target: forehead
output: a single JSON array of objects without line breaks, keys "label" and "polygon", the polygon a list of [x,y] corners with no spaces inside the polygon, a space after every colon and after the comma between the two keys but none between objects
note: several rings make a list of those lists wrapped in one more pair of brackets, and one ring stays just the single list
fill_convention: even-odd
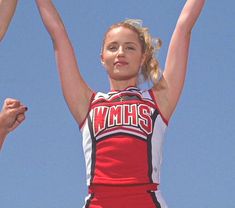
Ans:
[{"label": "forehead", "polygon": [[112,29],[108,31],[105,37],[105,43],[116,42],[130,42],[139,43],[139,41],[138,34],[134,31],[128,28],[121,26],[113,28]]}]

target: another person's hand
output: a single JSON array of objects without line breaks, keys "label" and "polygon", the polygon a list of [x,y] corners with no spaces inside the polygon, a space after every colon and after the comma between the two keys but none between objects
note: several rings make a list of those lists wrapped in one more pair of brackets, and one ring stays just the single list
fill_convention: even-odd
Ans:
[{"label": "another person's hand", "polygon": [[8,133],[12,131],[20,125],[25,119],[25,112],[27,111],[27,107],[24,105],[19,101],[15,99],[9,98],[7,98],[4,102],[2,109],[2,110],[0,113],[0,149],[2,145],[4,140]]}]

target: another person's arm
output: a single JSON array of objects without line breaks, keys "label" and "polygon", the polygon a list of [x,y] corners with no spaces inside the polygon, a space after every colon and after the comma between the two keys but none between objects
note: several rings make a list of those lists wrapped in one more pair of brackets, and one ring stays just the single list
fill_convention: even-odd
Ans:
[{"label": "another person's arm", "polygon": [[92,91],[85,82],[81,76],[78,66],[74,51],[63,23],[58,12],[57,11],[51,0],[36,0],[37,5],[43,22],[46,28],[50,35],[53,42],[56,59],[57,64],[63,92],[66,101],[69,107],[71,112],[76,120],[79,124],[83,121],[87,114],[89,107],[91,97],[93,92]]},{"label": "another person's arm", "polygon": [[164,116],[165,116],[168,120],[173,113],[178,101],[183,88],[184,83],[185,79],[186,73],[190,42],[191,32],[195,23],[197,20],[201,12],[205,2],[205,0],[187,0],[179,17],[174,31],[171,39],[166,60],[165,69],[163,75],[164,79],[161,80],[166,83],[164,83],[165,87],[163,90],[157,90],[158,86],[154,86],[153,89],[157,97],[161,98],[159,101],[159,105]]},{"label": "another person's arm", "polygon": [[17,2],[19,0],[0,0],[0,41],[2,40],[7,30],[11,20],[14,14],[16,8]]},{"label": "another person's arm", "polygon": [[2,110],[0,113],[0,150],[7,135],[16,128],[24,121],[25,117],[25,112],[27,111],[27,107],[24,105],[19,101],[15,99],[13,99],[9,98],[5,100],[3,105]]}]

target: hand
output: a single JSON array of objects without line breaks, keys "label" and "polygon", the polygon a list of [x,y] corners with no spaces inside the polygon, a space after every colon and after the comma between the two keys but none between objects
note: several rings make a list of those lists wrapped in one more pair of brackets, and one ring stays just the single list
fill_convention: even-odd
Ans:
[{"label": "hand", "polygon": [[4,102],[2,109],[2,110],[0,113],[0,131],[4,133],[6,135],[10,132],[12,131],[20,125],[25,119],[25,112],[27,111],[27,107],[24,105],[19,101],[15,99],[9,98],[7,98]]}]

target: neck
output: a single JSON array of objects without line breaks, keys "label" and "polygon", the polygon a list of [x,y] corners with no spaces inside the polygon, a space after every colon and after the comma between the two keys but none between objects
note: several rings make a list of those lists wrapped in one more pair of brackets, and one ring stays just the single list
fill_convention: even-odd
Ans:
[{"label": "neck", "polygon": [[116,80],[109,78],[110,84],[110,85],[111,90],[123,90],[130,86],[137,87],[137,81],[136,79],[126,80]]}]

